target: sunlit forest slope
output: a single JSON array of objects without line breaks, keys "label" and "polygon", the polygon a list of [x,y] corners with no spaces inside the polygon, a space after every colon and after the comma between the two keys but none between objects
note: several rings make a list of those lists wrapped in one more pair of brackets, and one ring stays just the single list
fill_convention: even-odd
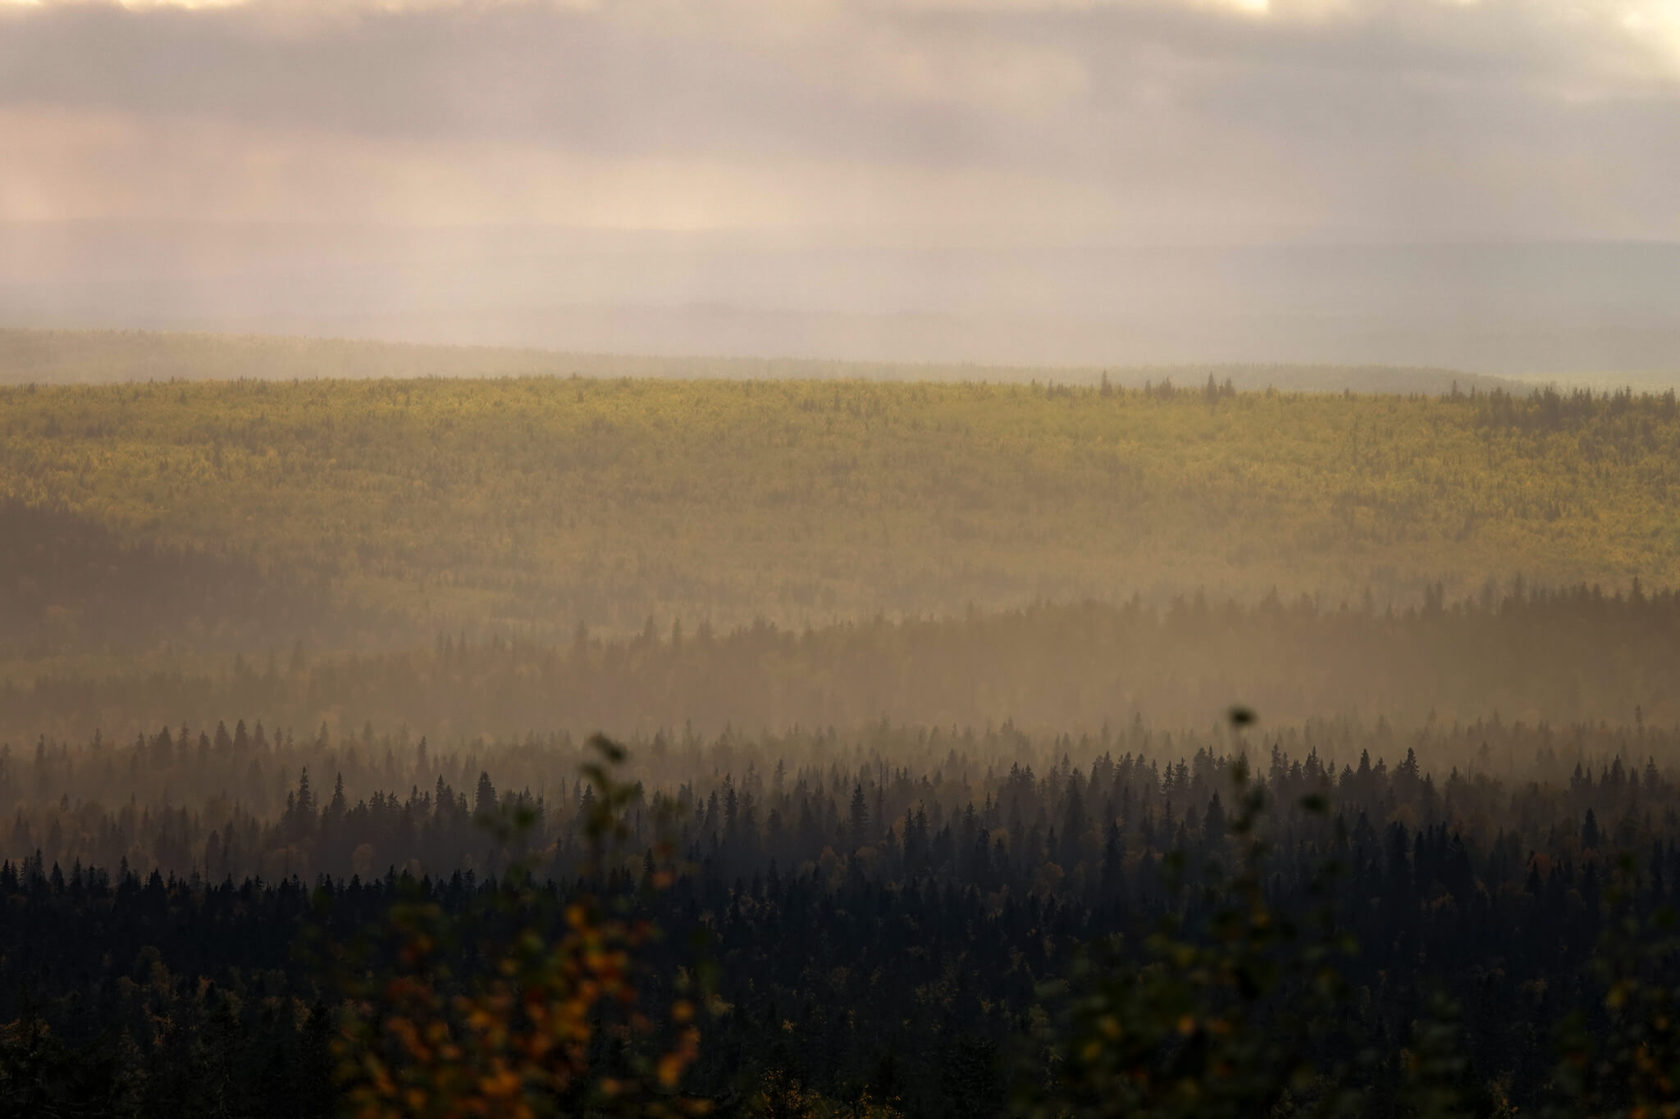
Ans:
[{"label": "sunlit forest slope", "polygon": [[[620,632],[708,620],[722,630],[761,619],[796,625],[886,613],[946,615],[1044,600],[1159,600],[1194,588],[1254,601],[1270,591],[1414,605],[1438,582],[1451,600],[1519,575],[1535,585],[1673,586],[1680,582],[1680,413],[1673,396],[1460,395],[1437,398],[1228,392],[1220,388],[1126,390],[1019,385],[539,379],[188,383],[0,389],[0,498],[73,516],[136,544],[233,556],[287,585],[320,587],[315,612],[339,615],[345,606],[407,619],[408,637],[429,643],[441,630],[567,641],[579,625]],[[313,625],[304,610],[268,630],[265,648],[285,647]],[[41,595],[40,582],[12,578],[0,595]],[[192,644],[186,629],[142,642]],[[51,645],[51,631],[7,637]],[[82,603],[36,603],[75,615]],[[61,636],[55,652],[83,647]]]}]

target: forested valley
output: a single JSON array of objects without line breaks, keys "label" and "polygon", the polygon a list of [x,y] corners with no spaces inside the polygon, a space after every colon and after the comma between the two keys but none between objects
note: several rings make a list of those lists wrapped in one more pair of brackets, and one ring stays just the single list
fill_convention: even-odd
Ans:
[{"label": "forested valley", "polygon": [[[1520,390],[1470,380],[1412,396],[1241,390],[1214,371],[1148,385],[466,376],[473,355],[381,352],[380,361],[431,361],[455,379],[223,380],[0,388],[0,1114],[168,1116],[1458,1116],[1671,1114],[1680,1099],[1680,413],[1673,396]],[[218,343],[197,356],[206,377],[239,355]],[[360,349],[306,351],[353,364]]]}]

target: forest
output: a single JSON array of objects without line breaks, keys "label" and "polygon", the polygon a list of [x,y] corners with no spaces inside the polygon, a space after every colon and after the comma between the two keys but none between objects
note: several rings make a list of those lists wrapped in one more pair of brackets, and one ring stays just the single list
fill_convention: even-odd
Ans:
[{"label": "forest", "polygon": [[[0,389],[0,1114],[27,1116],[1231,1116],[1665,1116],[1680,1105],[1680,411],[1674,395],[1524,389],[1467,378],[1402,395],[1241,387],[1222,370],[1007,383],[801,371],[573,376],[529,354],[499,370],[468,369],[483,353],[229,340],[145,342],[79,338],[82,384],[27,384],[28,357]],[[178,380],[110,375],[117,358]]]},{"label": "forest", "polygon": [[[6,611],[22,619],[0,642],[31,657],[227,650],[224,629],[263,628],[266,648],[412,648],[444,632],[565,643],[579,626],[626,635],[657,626],[820,625],[872,617],[948,616],[1048,602],[1162,600],[1197,591],[1252,603],[1271,593],[1411,607],[1438,585],[1454,600],[1519,577],[1536,586],[1672,587],[1680,577],[1680,411],[1673,394],[1452,392],[1439,396],[1238,392],[1210,375],[1199,387],[1102,385],[554,378],[262,381],[0,388],[0,501],[50,513],[63,533],[114,533],[114,544],[159,550],[181,569],[216,561],[219,580],[263,576],[277,584],[212,622],[146,620],[115,633],[99,622],[93,590],[55,572],[57,552],[41,543],[7,558]],[[311,588],[314,602],[274,623],[260,601]],[[197,576],[156,568],[160,585]]]},{"label": "forest", "polygon": [[0,1119],[1680,1119],[1680,0],[0,0]]},{"label": "forest", "polygon": [[[403,969],[418,937],[394,947],[376,933],[391,912],[425,912],[438,983],[469,983],[516,927],[558,937],[557,902],[586,893],[609,899],[666,934],[637,948],[643,997],[690,1005],[698,1041],[683,1064],[682,1099],[748,1115],[1081,1113],[1135,1092],[1137,1114],[1425,1115],[1636,1114],[1639,1102],[1671,1099],[1680,802],[1679,729],[1620,732],[1499,727],[1416,739],[1429,750],[1488,739],[1443,778],[1419,764],[1416,746],[1372,758],[1372,727],[1164,736],[1141,730],[1073,738],[883,726],[861,734],[650,741],[631,753],[638,779],[574,775],[589,748],[573,741],[491,743],[465,755],[408,745],[269,737],[240,724],[205,747],[158,738],[8,762],[8,787],[30,787],[44,812],[14,819],[0,876],[4,1100],[16,1115],[39,1103],[134,1114],[320,1114],[331,1105],[329,1085],[349,1081],[341,1017],[357,970]],[[106,790],[139,772],[148,784],[109,810],[57,790]],[[174,808],[155,789],[223,786],[238,794]],[[623,825],[602,845],[589,825],[610,798]],[[413,1046],[402,1062],[435,1077],[446,1058]],[[606,1033],[595,1075],[628,1061]],[[680,870],[658,888],[658,849],[670,849]],[[528,816],[518,831],[485,827],[499,813]],[[520,853],[536,872],[518,894]]]},{"label": "forest", "polygon": [[1680,721],[1680,701],[1671,667],[1680,656],[1680,594],[1647,591],[1637,582],[1626,595],[1585,586],[1558,590],[1488,586],[1472,599],[1450,602],[1437,586],[1417,607],[1399,609],[1267,597],[1249,607],[1192,593],[1163,604],[1082,602],[934,619],[872,620],[787,630],[763,622],[731,631],[647,626],[632,636],[595,635],[582,627],[564,644],[443,634],[421,649],[313,655],[300,645],[259,655],[159,664],[156,657],[30,662],[0,681],[0,741],[83,740],[97,731],[113,742],[183,722],[203,729],[235,713],[307,733],[359,734],[368,724],[451,740],[605,730],[617,735],[855,726],[883,719],[925,726],[1015,724],[1028,729],[1080,732],[1144,721],[1155,727],[1206,729],[1234,698],[1256,705],[1281,723],[1351,717],[1415,727],[1492,718],[1556,725]]}]

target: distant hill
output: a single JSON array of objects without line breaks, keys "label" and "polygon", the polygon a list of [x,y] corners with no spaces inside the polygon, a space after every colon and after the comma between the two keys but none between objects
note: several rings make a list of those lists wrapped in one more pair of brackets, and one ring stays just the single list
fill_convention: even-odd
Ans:
[{"label": "distant hill", "polygon": [[[80,562],[81,582],[21,605],[88,602],[96,620],[101,567],[153,572],[120,601],[181,602],[159,618],[200,609],[240,630],[269,574],[295,572],[326,579],[335,597],[408,622],[414,632],[502,633],[561,643],[581,625],[619,632],[707,620],[720,629],[766,620],[793,626],[875,616],[950,615],[1039,601],[1162,599],[1197,590],[1251,600],[1270,592],[1415,603],[1436,583],[1458,598],[1518,574],[1534,585],[1680,586],[1680,407],[1671,396],[1487,393],[1404,397],[1333,393],[1208,392],[1205,368],[1147,390],[1069,384],[623,378],[268,380],[0,388],[0,499],[71,514],[111,533],[0,523],[0,546],[39,586]],[[15,553],[51,533],[84,543],[36,555]],[[261,569],[204,567],[194,554],[253,558]],[[263,616],[286,622],[327,613],[306,603],[301,614],[282,604]],[[264,649],[280,634],[258,620]],[[152,631],[144,618],[121,631]]]},{"label": "distant hill", "polygon": [[360,340],[133,331],[0,329],[0,384],[82,384],[169,381],[561,376],[758,379],[862,379],[866,380],[1097,383],[1105,376],[1116,386],[1137,387],[1169,381],[1180,387],[1199,387],[1211,376],[1240,390],[1261,390],[1443,395],[1454,390],[1527,392],[1528,386],[1514,379],[1442,369],[1372,365],[1238,364],[1126,366],[1031,366],[940,363],[889,363],[703,356],[683,357],[571,353],[529,348],[432,345]]},{"label": "distant hill", "polygon": [[968,363],[1020,367],[1158,366],[1251,363],[1456,369],[1510,377],[1572,377],[1610,371],[1680,383],[1680,243],[1273,244],[1226,246],[952,243],[942,234],[859,242],[853,232],[586,230],[523,226],[456,228],[291,224],[0,221],[0,327],[114,329],[362,339],[468,346],[526,347],[564,353],[805,357],[824,361]]}]

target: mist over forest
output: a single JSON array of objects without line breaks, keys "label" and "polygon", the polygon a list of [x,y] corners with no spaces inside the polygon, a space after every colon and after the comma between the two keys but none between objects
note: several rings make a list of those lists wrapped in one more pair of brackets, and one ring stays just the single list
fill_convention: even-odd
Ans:
[{"label": "mist over forest", "polygon": [[[1028,380],[1046,366],[1180,366],[1194,363],[1433,367],[1484,375],[1558,379],[1605,375],[1663,388],[1680,381],[1680,329],[1673,321],[1673,295],[1680,287],[1680,249],[1671,244],[1469,240],[1427,244],[1094,245],[1054,240],[1007,244],[935,229],[898,243],[836,231],[747,230],[709,234],[648,231],[78,222],[0,225],[0,327],[109,328],[303,336],[661,356],[674,375],[696,356],[889,364],[1025,367],[1004,375]],[[1381,377],[1359,389],[1397,391]]]},{"label": "mist over forest", "polygon": [[[1545,387],[1442,370],[1222,365],[1048,372],[601,357],[261,337],[12,331],[0,419],[0,894],[8,907],[0,1089],[26,1109],[60,1099],[148,1114],[211,1102],[239,1114],[323,1114],[373,1103],[393,1115],[497,1097],[482,1069],[520,1067],[516,1095],[560,1112],[710,1107],[746,1114],[1073,1112],[1113,1074],[1154,1108],[1199,1108],[1206,1092],[1350,1114],[1441,1115],[1662,1098],[1663,1087],[1616,1071],[1650,1056],[1671,983],[1663,920],[1679,870],[1679,410],[1673,393]],[[499,1040],[537,1027],[508,997],[595,1023],[568,1065]],[[1605,997],[1601,967],[1633,968],[1642,1001],[1603,1022],[1577,1016]],[[622,1019],[593,992],[609,980],[668,1006],[661,1017]],[[591,942],[636,961],[622,979],[586,978]],[[1205,1013],[1207,1054],[1188,1066],[1182,1022]],[[417,1021],[455,1048],[389,1049]],[[1110,1019],[1146,1039],[1115,1047]],[[1181,981],[1159,966],[1202,959]]]},{"label": "mist over forest", "polygon": [[0,1118],[27,1119],[1647,1119],[1680,1115],[1680,31],[1673,0],[1378,2],[1363,0],[330,0],[0,0]]}]

